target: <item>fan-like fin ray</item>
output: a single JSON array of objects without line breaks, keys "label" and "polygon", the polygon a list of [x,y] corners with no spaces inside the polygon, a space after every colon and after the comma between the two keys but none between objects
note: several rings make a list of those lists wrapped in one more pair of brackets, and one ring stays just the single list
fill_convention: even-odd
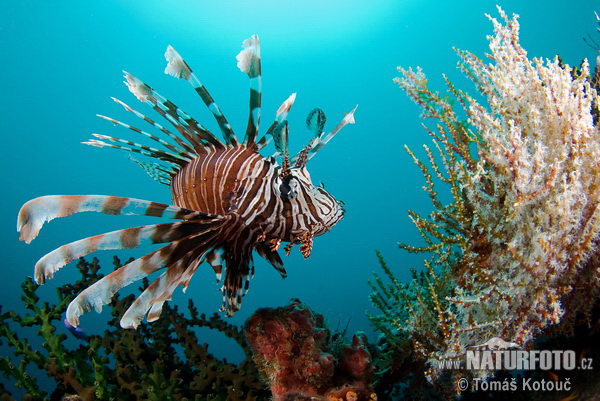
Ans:
[{"label": "fan-like fin ray", "polygon": [[185,79],[191,84],[215,118],[223,134],[226,144],[233,145],[237,145],[238,143],[230,125],[221,111],[219,107],[203,84],[199,80],[185,61],[173,47],[168,46],[165,55],[165,57],[168,62],[165,73],[175,77]]},{"label": "fan-like fin ray", "polygon": [[[354,114],[358,106],[357,105],[354,109],[347,113],[340,123],[328,134],[322,133],[311,141],[308,146],[308,151],[306,155],[306,161],[310,160],[313,156],[335,136],[342,128],[348,124],[355,124]],[[300,153],[292,158],[292,163],[296,162],[300,156]]]},{"label": "fan-like fin ray", "polygon": [[232,316],[240,309],[242,301],[242,297],[246,294],[249,287],[249,277],[252,272],[250,266],[252,262],[251,248],[246,247],[236,246],[235,242],[230,249],[224,253],[226,264],[226,271],[224,283],[222,288],[223,296],[223,303],[221,310],[226,312],[226,316]]},{"label": "fan-like fin ray", "polygon": [[76,213],[90,211],[113,215],[142,215],[175,219],[216,218],[220,216],[178,207],[139,199],[122,197],[99,195],[49,195],[33,199],[24,204],[18,214],[17,229],[20,233],[19,239],[29,243],[37,236],[43,224],[59,217],[65,217]]},{"label": "fan-like fin ray", "polygon": [[277,251],[271,249],[271,246],[267,244],[262,243],[255,245],[255,249],[259,255],[265,259],[281,274],[282,278],[287,278],[287,273],[284,266],[283,262],[280,256]]},{"label": "fan-like fin ray", "polygon": [[[147,287],[122,316],[120,323],[122,328],[135,328],[139,325],[143,318],[147,315],[147,321],[152,322],[159,318],[164,302],[170,300],[175,289],[180,285],[187,287],[187,284],[199,266],[199,260],[204,254],[200,249],[194,249],[170,267],[159,277]],[[201,249],[206,249],[204,243]]]},{"label": "fan-like fin ray", "polygon": [[197,153],[188,143],[153,120],[141,113],[131,107],[125,103],[116,98],[112,97],[113,102],[114,101],[123,107],[128,111],[132,113],[137,117],[145,121],[151,125],[165,134],[177,143],[181,148],[185,150],[187,156],[192,157]]},{"label": "fan-like fin ray", "polygon": [[159,183],[170,187],[171,180],[173,175],[178,171],[177,166],[170,165],[166,166],[159,163],[151,162],[144,162],[140,161],[128,154],[130,160],[137,164],[152,178]]},{"label": "fan-like fin ray", "polygon": [[314,108],[308,115],[306,121],[307,128],[314,132],[316,137],[320,136],[324,129],[324,126],[326,122],[326,117],[324,112],[318,108]]},{"label": "fan-like fin ray", "polygon": [[72,261],[78,258],[100,250],[119,249],[131,249],[148,244],[152,244],[172,242],[194,234],[215,230],[222,222],[218,219],[210,219],[203,221],[197,220],[150,225],[119,230],[82,239],[62,246],[47,254],[38,261],[35,267],[35,281],[39,284],[43,284],[47,279],[51,279],[56,271]]},{"label": "fan-like fin ray", "polygon": [[246,133],[244,140],[244,144],[249,146],[255,143],[258,133],[260,120],[262,89],[261,63],[260,48],[260,41],[258,35],[254,35],[243,42],[243,49],[237,56],[238,64],[238,68],[249,76],[250,80],[249,115]]},{"label": "fan-like fin ray", "polygon": [[169,100],[165,98],[152,88],[131,74],[124,72],[127,86],[132,93],[141,101],[148,103],[156,111],[174,126],[179,133],[191,144],[196,153],[200,154],[208,143],[219,148],[223,146],[221,142],[204,127]]},{"label": "fan-like fin ray", "polygon": [[218,283],[221,281],[224,262],[222,257],[224,252],[222,248],[217,248],[219,249],[214,249],[207,254],[205,258],[205,261],[210,264],[214,271],[216,276],[216,282]]},{"label": "fan-like fin ray", "polygon": [[278,124],[287,119],[287,116],[296,99],[296,93],[292,93],[282,104],[277,111],[275,120],[271,125],[264,136],[257,142],[258,149],[261,149],[265,146],[271,141],[272,137],[272,131],[276,128]]},{"label": "fan-like fin ray", "polygon": [[198,234],[192,235],[163,247],[129,263],[98,281],[79,294],[68,306],[66,316],[69,323],[74,326],[79,326],[79,316],[92,309],[101,312],[103,305],[109,303],[113,295],[122,288],[162,268],[174,266],[183,259],[182,265],[188,266],[184,263],[190,260],[185,257],[195,248],[212,240],[217,232],[212,229]]}]

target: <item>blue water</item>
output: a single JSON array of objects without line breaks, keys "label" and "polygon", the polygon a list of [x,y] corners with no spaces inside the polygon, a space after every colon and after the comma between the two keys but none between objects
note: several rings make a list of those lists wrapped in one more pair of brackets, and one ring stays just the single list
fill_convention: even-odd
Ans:
[{"label": "blue water", "polygon": [[[31,245],[20,243],[15,229],[17,212],[25,201],[46,194],[101,194],[126,196],[170,203],[168,190],[155,182],[119,152],[80,145],[94,132],[135,139],[135,134],[95,117],[96,112],[147,128],[109,99],[112,95],[152,116],[153,110],[137,101],[122,83],[122,69],[146,81],[218,134],[216,125],[189,85],[164,74],[164,49],[171,44],[185,58],[215,98],[239,137],[246,131],[248,78],[235,67],[242,41],[255,33],[261,37],[263,69],[263,133],[280,103],[295,91],[299,95],[290,115],[291,148],[298,151],[312,136],[303,124],[307,113],[316,106],[327,112],[329,130],[358,103],[355,125],[348,126],[308,164],[315,183],[324,182],[328,191],[346,203],[346,217],[329,233],[316,239],[312,256],[304,261],[295,247],[292,256],[284,259],[289,276],[286,280],[261,260],[242,308],[231,321],[241,324],[257,307],[282,305],[295,296],[327,316],[333,327],[350,321],[350,330],[365,330],[374,338],[364,311],[375,312],[368,301],[368,281],[378,266],[374,250],[379,248],[400,277],[408,278],[409,267],[420,269],[422,258],[397,249],[396,242],[420,244],[418,235],[407,216],[407,209],[427,212],[430,208],[420,172],[403,149],[404,143],[417,150],[430,140],[420,124],[419,110],[391,80],[398,75],[395,66],[422,66],[433,84],[443,91],[441,76],[444,72],[463,89],[473,90],[456,69],[457,58],[452,46],[484,55],[492,28],[484,13],[496,16],[495,1],[404,1],[392,0],[346,1],[151,1],[127,2],[114,0],[98,2],[73,1],[51,2],[22,1],[3,3],[0,19],[0,133],[2,137],[0,240],[2,250],[0,304],[4,310],[22,310],[19,285],[41,256],[64,243],[109,230],[157,222],[129,217],[84,214],[50,222]],[[577,64],[585,57],[594,60],[597,53],[581,39],[589,33],[599,39],[594,11],[600,11],[600,1],[501,1],[506,12],[520,14],[522,44],[531,56],[552,57],[559,53],[567,64]],[[221,297],[208,266],[197,273],[185,295],[177,291],[173,302],[185,305],[191,296],[202,311],[211,313],[220,307]],[[54,302],[56,286],[78,277],[74,265],[68,265],[43,287],[41,295]],[[83,316],[82,325],[91,333],[104,330],[93,312]],[[112,251],[97,255],[109,272]],[[127,251],[124,255],[143,255],[141,251]]]}]

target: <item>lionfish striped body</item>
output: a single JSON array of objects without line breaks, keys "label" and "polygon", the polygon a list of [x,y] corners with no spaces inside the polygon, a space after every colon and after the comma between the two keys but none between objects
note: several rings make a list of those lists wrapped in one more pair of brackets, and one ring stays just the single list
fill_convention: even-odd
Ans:
[{"label": "lionfish striped body", "polygon": [[[308,116],[307,125],[316,133],[309,144],[294,157],[289,157],[287,115],[295,99],[294,93],[278,109],[275,120],[263,137],[258,139],[261,98],[261,71],[259,38],[254,36],[244,41],[244,49],[238,56],[238,67],[250,77],[250,113],[244,141],[240,143],[217,105],[187,64],[172,47],[168,47],[165,56],[168,62],[166,73],[189,81],[214,116],[224,137],[222,141],[170,101],[132,75],[125,73],[127,87],[138,99],[148,104],[175,128],[176,134],[117,99],[115,101],[165,135],[169,141],[109,117],[101,117],[144,136],[162,145],[164,150],[109,136],[94,134],[96,139],[84,143],[99,147],[110,147],[147,156],[158,162],[143,163],[133,159],[157,181],[170,187],[173,206],[138,199],[99,195],[45,196],[31,200],[22,207],[18,217],[20,239],[30,243],[46,221],[80,212],[91,211],[114,215],[143,215],[174,219],[180,221],[125,229],[86,238],[60,247],[41,258],[35,266],[35,280],[42,284],[63,266],[78,258],[99,250],[130,249],[146,244],[162,243],[166,245],[123,266],[86,289],[73,300],[67,310],[67,321],[77,327],[81,314],[93,308],[99,311],[119,289],[156,271],[167,268],[165,272],[149,285],[125,313],[121,321],[122,327],[136,327],[146,315],[149,322],[159,318],[163,303],[170,299],[175,288],[181,285],[186,289],[193,274],[204,261],[211,265],[220,281],[224,270],[223,309],[230,317],[239,309],[253,273],[253,251],[264,258],[285,277],[286,273],[277,249],[283,241],[289,244],[284,248],[288,254],[293,244],[299,244],[304,257],[310,256],[313,238],[331,229],[343,216],[343,205],[323,189],[313,185],[306,167],[306,162],[345,125],[354,122],[352,109],[331,133],[323,133],[325,117],[321,110],[315,109]],[[259,153],[273,138],[277,152],[267,159]]]}]

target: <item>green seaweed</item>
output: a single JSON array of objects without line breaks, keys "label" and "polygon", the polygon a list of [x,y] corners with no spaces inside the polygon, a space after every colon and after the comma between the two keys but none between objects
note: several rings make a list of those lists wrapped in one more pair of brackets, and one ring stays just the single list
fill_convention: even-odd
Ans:
[{"label": "green seaweed", "polygon": [[[247,401],[263,399],[269,394],[251,358],[250,350],[242,330],[222,320],[216,313],[209,317],[199,313],[190,299],[186,314],[176,306],[165,305],[160,319],[152,324],[143,324],[136,330],[124,330],[119,325],[119,319],[133,301],[133,295],[122,298],[115,294],[110,304],[112,317],[103,336],[90,335],[75,349],[66,346],[67,335],[54,333],[61,323],[64,310],[75,295],[101,278],[98,260],[87,261],[82,258],[77,265],[81,278],[73,284],[67,284],[57,288],[57,302],[53,304],[46,302],[41,304],[36,293],[38,286],[28,277],[22,285],[22,300],[29,313],[21,315],[11,311],[0,314],[0,345],[12,348],[13,356],[0,356],[0,372],[17,388],[25,392],[23,399],[30,401],[56,399],[73,395],[82,400],[220,400]],[[195,329],[203,327],[218,331],[238,344],[246,355],[240,364],[229,363],[210,354],[207,344],[200,344]],[[25,338],[20,338],[18,333],[28,327],[37,329],[37,335],[44,341],[38,350]],[[55,389],[41,388],[34,368],[40,369],[56,381]],[[0,400],[15,400],[5,385],[0,385]],[[121,266],[119,259],[114,257],[115,269]],[[178,352],[177,345],[184,351]]]}]

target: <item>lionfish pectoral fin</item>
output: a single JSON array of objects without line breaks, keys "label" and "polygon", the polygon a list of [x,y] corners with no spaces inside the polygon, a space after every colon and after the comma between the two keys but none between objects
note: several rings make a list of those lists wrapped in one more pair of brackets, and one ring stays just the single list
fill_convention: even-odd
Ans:
[{"label": "lionfish pectoral fin", "polygon": [[171,242],[208,230],[213,230],[221,224],[220,219],[207,219],[203,221],[195,220],[144,226],[118,230],[86,238],[64,245],[45,255],[35,265],[35,280],[38,284],[42,284],[48,279],[52,278],[55,272],[72,261],[89,254],[100,250],[121,249],[132,249],[147,244],[154,244]]},{"label": "lionfish pectoral fin", "polygon": [[227,311],[227,316],[232,316],[240,309],[243,297],[249,289],[249,282],[255,272],[251,250],[241,246],[234,240],[232,245],[218,232],[212,237],[208,240],[201,241],[195,240],[197,245],[174,264],[169,266],[167,271],[150,284],[128,309],[121,319],[121,326],[125,328],[134,328],[138,326],[143,318],[147,315],[147,321],[151,322],[159,318],[164,302],[170,300],[175,289],[179,286],[183,286],[185,291],[190,280],[200,264],[206,262],[211,265],[217,276],[217,281],[220,281],[222,271],[225,266],[225,279],[222,287],[223,297],[222,311]]},{"label": "lionfish pectoral fin", "polygon": [[51,195],[34,198],[23,205],[18,214],[17,229],[20,233],[19,239],[28,243],[36,238],[43,224],[59,217],[65,217],[76,213],[90,211],[113,215],[142,215],[178,219],[194,219],[200,217],[219,217],[217,216],[169,205],[132,198],[100,195]]},{"label": "lionfish pectoral fin", "polygon": [[147,321],[150,322],[157,320],[160,316],[164,303],[170,300],[175,289],[180,285],[187,286],[191,278],[196,271],[205,252],[206,244],[205,242],[188,253],[174,264],[168,267],[167,271],[151,283],[132,304],[121,318],[120,325],[124,328],[137,328],[145,315]]},{"label": "lionfish pectoral fin", "polygon": [[224,261],[222,256],[224,251],[222,248],[218,248],[211,251],[205,256],[205,261],[210,264],[214,271],[216,276],[216,281],[218,284],[221,280],[223,268]]},{"label": "lionfish pectoral fin", "polygon": [[[79,325],[79,316],[92,309],[98,312],[102,311],[102,306],[109,303],[113,295],[122,288],[145,277],[150,274],[166,267],[167,271],[162,277],[167,277],[167,289],[176,287],[181,282],[180,277],[187,274],[188,280],[195,271],[198,264],[191,263],[204,254],[212,245],[214,239],[218,237],[220,226],[204,227],[201,222],[189,222],[200,226],[198,231],[137,259],[123,266],[95,283],[79,294],[69,305],[67,309],[67,320],[74,326]],[[164,290],[157,295],[170,300],[170,293],[166,294]],[[140,322],[148,309],[138,316]],[[130,308],[135,308],[137,300]],[[133,327],[136,325],[126,325],[125,327]]]},{"label": "lionfish pectoral fin", "polygon": [[127,153],[128,158],[139,166],[153,179],[157,182],[170,188],[172,177],[175,173],[175,169],[158,163],[150,162],[146,162],[140,161]]}]

